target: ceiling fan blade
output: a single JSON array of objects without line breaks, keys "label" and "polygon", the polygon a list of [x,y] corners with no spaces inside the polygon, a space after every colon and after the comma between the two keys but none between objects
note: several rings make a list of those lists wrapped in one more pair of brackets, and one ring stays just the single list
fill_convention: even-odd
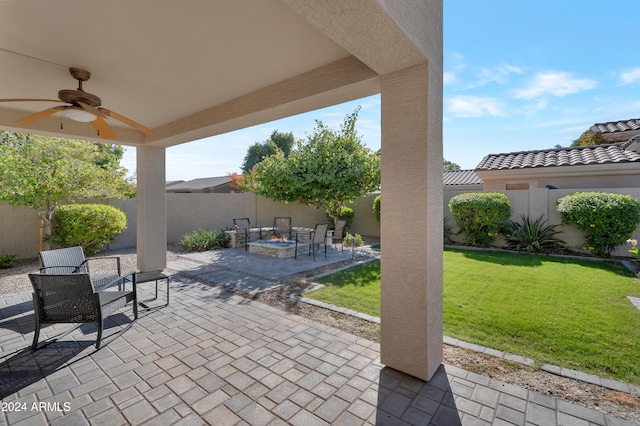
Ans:
[{"label": "ceiling fan blade", "polygon": [[28,116],[17,121],[17,124],[29,124],[44,118],[64,109],[67,106],[55,106],[57,107],[50,108]]},{"label": "ceiling fan blade", "polygon": [[47,99],[0,99],[0,102],[50,102],[65,103],[65,102],[61,100]]},{"label": "ceiling fan blade", "polygon": [[106,139],[113,139],[116,135],[112,128],[108,124],[104,118],[98,116],[95,120],[91,122],[92,126],[98,131],[100,137]]},{"label": "ceiling fan blade", "polygon": [[153,135],[153,131],[150,129],[130,119],[108,109],[100,107],[99,110],[103,112],[107,115],[128,125],[150,136]]},{"label": "ceiling fan blade", "polygon": [[96,116],[97,117],[104,118],[104,114],[99,110],[83,102],[78,101],[77,103],[86,111]]}]

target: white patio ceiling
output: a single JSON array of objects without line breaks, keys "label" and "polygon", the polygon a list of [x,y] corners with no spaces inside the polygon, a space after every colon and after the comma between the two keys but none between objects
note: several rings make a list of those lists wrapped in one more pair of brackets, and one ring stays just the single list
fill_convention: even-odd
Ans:
[{"label": "white patio ceiling", "polygon": [[[111,142],[133,145],[147,144],[166,147],[378,92],[378,74],[284,3],[291,3],[304,14],[317,6],[312,2],[265,0],[120,0],[98,1],[74,0],[4,0],[0,5],[0,98],[22,98],[57,99],[58,89],[76,89],[77,83],[69,74],[67,67],[79,67],[92,72],[91,79],[83,84],[84,90],[101,97],[103,106],[151,128],[155,135],[148,137],[113,119],[107,119],[117,135]],[[16,120],[58,104],[44,102],[0,103],[0,129],[100,140],[90,124],[73,122],[57,113],[29,125],[17,125]],[[358,17],[359,8],[380,9],[376,0],[363,0],[345,6],[341,1],[325,2],[324,9],[334,9],[321,19],[331,18],[332,13],[341,18]],[[350,31],[346,26],[335,32]]]}]

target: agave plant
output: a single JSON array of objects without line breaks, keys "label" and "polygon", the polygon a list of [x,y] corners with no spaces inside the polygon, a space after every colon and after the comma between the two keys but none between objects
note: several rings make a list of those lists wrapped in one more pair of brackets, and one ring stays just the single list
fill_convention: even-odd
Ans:
[{"label": "agave plant", "polygon": [[527,216],[521,215],[521,223],[509,221],[505,233],[507,242],[510,248],[519,251],[526,251],[530,253],[546,253],[550,250],[564,247],[565,242],[555,236],[561,232],[555,229],[557,225],[546,225],[547,222],[542,215],[533,221]]}]

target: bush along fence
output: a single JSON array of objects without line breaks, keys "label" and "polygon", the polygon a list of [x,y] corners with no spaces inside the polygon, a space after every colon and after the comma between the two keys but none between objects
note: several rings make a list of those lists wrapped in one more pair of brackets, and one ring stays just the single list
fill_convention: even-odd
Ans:
[{"label": "bush along fence", "polygon": [[[488,247],[494,243],[498,234],[502,234],[501,245],[515,250],[536,253],[563,252],[586,252],[599,257],[609,257],[615,254],[630,257],[629,250],[635,240],[631,238],[637,232],[640,221],[640,203],[629,195],[604,192],[576,192],[564,196],[558,199],[555,206],[555,220],[561,219],[557,224],[550,224],[549,218],[543,214],[535,218],[522,214],[519,221],[508,220],[512,213],[508,197],[501,193],[464,193],[453,196],[448,205],[458,229],[456,233],[446,220],[444,224],[445,233],[450,241],[456,236],[465,244],[473,246]],[[560,236],[566,227],[573,227],[579,231],[582,240],[574,245],[568,245]]]}]

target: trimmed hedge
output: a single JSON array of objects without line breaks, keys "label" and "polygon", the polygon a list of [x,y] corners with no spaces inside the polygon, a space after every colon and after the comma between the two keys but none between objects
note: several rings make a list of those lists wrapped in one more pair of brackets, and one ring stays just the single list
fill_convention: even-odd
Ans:
[{"label": "trimmed hedge", "polygon": [[112,242],[125,230],[127,225],[126,216],[123,212],[112,206],[100,204],[70,204],[57,207],[54,223],[54,233],[50,240],[55,246],[65,247],[82,246],[85,253],[89,255],[96,254],[106,245]]},{"label": "trimmed hedge", "polygon": [[374,199],[373,206],[373,212],[377,222],[380,222],[380,211],[381,195],[379,195]]},{"label": "trimmed hedge", "polygon": [[563,222],[572,224],[587,234],[584,249],[590,250],[599,256],[609,257],[617,246],[625,244],[640,223],[640,205],[638,201],[627,195],[609,193],[587,192],[578,192],[564,197],[557,201],[557,209],[562,215]]},{"label": "trimmed hedge", "polygon": [[460,194],[452,198],[449,204],[449,207],[462,234],[464,243],[472,246],[489,247],[511,215],[511,208],[508,198],[502,193],[489,192],[485,193],[478,192]]}]

